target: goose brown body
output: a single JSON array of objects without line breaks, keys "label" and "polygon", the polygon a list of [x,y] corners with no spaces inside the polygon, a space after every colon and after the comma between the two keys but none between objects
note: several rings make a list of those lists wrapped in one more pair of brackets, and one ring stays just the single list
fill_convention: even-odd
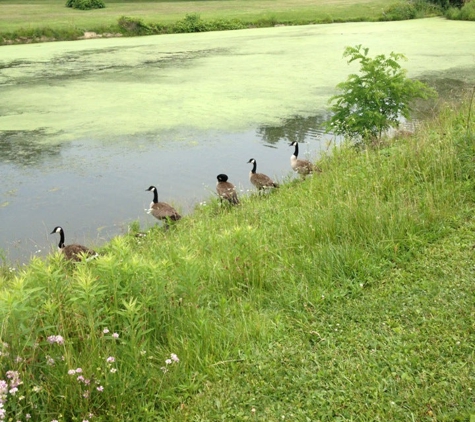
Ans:
[{"label": "goose brown body", "polygon": [[298,148],[298,144],[295,140],[288,146],[294,146],[295,148],[294,152],[290,159],[291,166],[293,170],[303,176],[316,172],[321,172],[321,169],[319,168],[308,160],[302,159],[298,159],[299,150]]},{"label": "goose brown body", "polygon": [[270,177],[262,173],[256,173],[257,164],[255,159],[251,158],[248,162],[253,164],[253,167],[249,174],[249,179],[252,184],[259,190],[279,187],[279,185],[273,181]]},{"label": "goose brown body", "polygon": [[219,174],[217,177],[218,183],[217,181],[216,190],[218,195],[220,199],[224,199],[228,201],[232,204],[239,204],[239,200],[237,196],[236,188],[232,183],[228,182],[228,176],[225,174]]},{"label": "goose brown body", "polygon": [[64,244],[65,238],[64,230],[58,225],[50,234],[59,233],[60,235],[60,240],[58,246],[59,251],[63,254],[66,259],[77,262],[82,260],[82,257],[90,258],[94,257],[98,255],[95,251],[82,245],[78,244],[72,244],[66,245]]},{"label": "goose brown body", "polygon": [[152,214],[156,218],[160,220],[169,220],[176,221],[181,219],[181,215],[170,205],[166,203],[158,201],[158,195],[157,190],[155,186],[151,186],[145,191],[152,191],[154,195],[153,201],[151,202],[150,207],[148,212]]}]

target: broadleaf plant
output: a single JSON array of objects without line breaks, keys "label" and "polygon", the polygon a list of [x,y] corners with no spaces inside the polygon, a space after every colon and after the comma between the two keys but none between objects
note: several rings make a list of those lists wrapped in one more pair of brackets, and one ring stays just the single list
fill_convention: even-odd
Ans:
[{"label": "broadleaf plant", "polygon": [[373,58],[368,56],[369,49],[358,45],[354,47],[346,47],[343,57],[348,57],[348,63],[360,61],[360,73],[350,75],[346,81],[336,85],[341,93],[330,98],[332,116],[326,125],[329,130],[338,135],[367,144],[381,139],[382,134],[390,128],[398,127],[402,117],[409,119],[411,110],[410,103],[417,98],[426,99],[436,95],[434,90],[421,82],[407,78],[406,70],[402,69],[398,61],[406,58],[402,54],[391,52],[387,58],[383,53]]}]

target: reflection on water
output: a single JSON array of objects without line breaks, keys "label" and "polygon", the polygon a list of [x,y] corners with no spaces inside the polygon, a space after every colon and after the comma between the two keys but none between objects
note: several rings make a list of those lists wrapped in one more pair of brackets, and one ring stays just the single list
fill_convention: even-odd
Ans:
[{"label": "reflection on water", "polygon": [[275,144],[282,140],[292,142],[294,141],[301,142],[312,139],[319,139],[324,133],[321,127],[323,122],[328,118],[328,114],[321,113],[314,116],[302,117],[304,116],[294,116],[283,120],[282,124],[269,126],[270,125],[264,125],[258,128],[257,132],[264,142],[271,144]]},{"label": "reflection on water", "polygon": [[188,129],[142,134],[103,143],[93,139],[84,139],[56,145],[45,144],[39,141],[44,134],[25,131],[0,131],[0,171],[2,178],[0,189],[0,246],[12,262],[26,262],[32,255],[44,256],[54,250],[57,242],[48,235],[56,225],[62,225],[66,233],[66,243],[77,242],[95,247],[116,235],[126,232],[128,224],[138,220],[143,228],[156,224],[156,220],[145,212],[152,198],[145,189],[152,184],[157,186],[159,199],[173,204],[183,215],[191,212],[197,204],[214,195],[217,174],[226,173],[244,196],[255,190],[248,179],[251,168],[247,161],[253,157],[259,162],[259,170],[280,181],[291,174],[290,159],[293,149],[288,147],[288,140],[295,139],[307,143],[302,153],[314,160],[325,146],[325,138],[318,129],[322,119],[321,115],[314,117],[295,116],[282,120],[281,126],[263,126],[243,132],[196,131]]}]

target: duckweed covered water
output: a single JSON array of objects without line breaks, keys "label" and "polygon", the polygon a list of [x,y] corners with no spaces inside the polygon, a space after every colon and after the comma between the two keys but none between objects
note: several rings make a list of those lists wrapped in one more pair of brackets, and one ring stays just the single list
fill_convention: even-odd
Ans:
[{"label": "duckweed covered water", "polygon": [[26,261],[33,253],[49,253],[58,240],[48,234],[56,224],[65,227],[67,242],[79,241],[94,245],[122,231],[130,221],[139,219],[143,225],[154,224],[153,218],[143,214],[152,197],[144,191],[151,183],[158,186],[160,200],[171,202],[186,213],[213,193],[216,174],[224,172],[244,191],[249,190],[247,159],[256,158],[259,171],[281,178],[290,172],[289,157],[292,151],[284,141],[296,138],[309,143],[302,149],[313,157],[326,148],[328,139],[321,135],[317,127],[325,115],[325,104],[339,83],[357,68],[347,65],[341,54],[346,46],[360,44],[370,48],[371,55],[393,51],[405,54],[409,60],[403,64],[411,77],[451,80],[462,83],[475,83],[475,40],[473,23],[449,21],[437,18],[416,21],[377,23],[358,23],[272,28],[222,32],[78,41],[0,47],[0,245],[12,260]]}]

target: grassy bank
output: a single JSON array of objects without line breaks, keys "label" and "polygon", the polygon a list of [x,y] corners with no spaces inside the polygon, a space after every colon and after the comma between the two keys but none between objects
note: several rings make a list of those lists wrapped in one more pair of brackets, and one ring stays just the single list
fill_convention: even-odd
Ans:
[{"label": "grassy bank", "polygon": [[0,309],[1,377],[19,392],[4,394],[7,415],[17,420],[66,421],[124,421],[165,420],[169,421],[250,420],[369,420],[468,421],[470,413],[475,413],[472,390],[475,386],[473,331],[474,310],[473,265],[474,194],[473,137],[467,130],[468,106],[459,110],[444,109],[439,117],[420,129],[416,136],[395,140],[379,151],[360,152],[344,147],[319,162],[323,172],[302,182],[287,183],[269,196],[246,198],[239,207],[226,208],[213,201],[167,231],[154,227],[146,237],[126,236],[111,240],[97,260],[72,266],[55,256],[46,262],[36,259],[18,274],[5,274],[1,279]]},{"label": "grassy bank", "polygon": [[[87,11],[77,10],[65,7],[65,0],[38,0],[23,2],[3,0],[0,18],[0,42],[4,44],[58,40],[73,40],[83,36],[86,31],[108,36],[153,34],[183,32],[197,32],[197,28],[190,28],[185,16],[199,16],[207,30],[236,29],[280,25],[295,25],[338,22],[392,20],[422,17],[435,12],[424,8],[408,6],[408,2],[404,1],[367,0],[363,1],[349,0],[344,1],[332,0],[279,0],[279,2],[239,0],[223,2],[209,1],[106,1],[106,8]],[[131,27],[118,24],[123,15],[140,24]]]}]

